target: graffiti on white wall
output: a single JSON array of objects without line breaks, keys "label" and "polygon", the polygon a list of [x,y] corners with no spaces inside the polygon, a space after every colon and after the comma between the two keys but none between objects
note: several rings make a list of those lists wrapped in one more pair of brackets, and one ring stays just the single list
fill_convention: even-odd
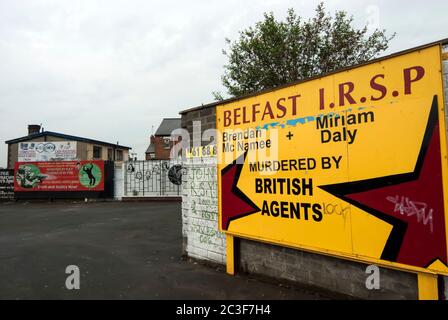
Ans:
[{"label": "graffiti on white wall", "polygon": [[225,235],[218,231],[218,202],[217,183],[216,162],[216,158],[209,158],[198,160],[190,160],[184,164],[186,173],[183,177],[182,185],[183,189],[182,195],[183,227],[183,234],[187,241],[186,251],[189,256],[222,264],[225,264]]}]

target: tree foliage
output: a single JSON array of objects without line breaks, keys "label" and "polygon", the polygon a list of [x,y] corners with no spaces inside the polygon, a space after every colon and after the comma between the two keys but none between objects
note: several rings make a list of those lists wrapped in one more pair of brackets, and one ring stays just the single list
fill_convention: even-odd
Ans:
[{"label": "tree foliage", "polygon": [[[272,13],[264,13],[264,19],[255,25],[241,32],[238,41],[225,40],[229,48],[222,51],[228,60],[228,64],[224,66],[225,71],[221,81],[230,96],[237,96],[265,89],[328,72],[370,60],[388,48],[389,41],[396,35],[394,34],[387,38],[385,30],[376,29],[369,34],[367,25],[360,29],[355,28],[353,24],[354,18],[343,11],[336,11],[334,16],[326,12],[323,3],[319,3],[315,11],[315,17],[305,21],[290,8],[285,21],[277,21]],[[222,100],[222,94],[214,92],[215,99]]]}]

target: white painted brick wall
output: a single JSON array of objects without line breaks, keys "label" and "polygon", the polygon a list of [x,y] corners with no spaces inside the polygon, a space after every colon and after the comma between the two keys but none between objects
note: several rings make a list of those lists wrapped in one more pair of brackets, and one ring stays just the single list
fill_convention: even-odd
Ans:
[{"label": "white painted brick wall", "polygon": [[218,231],[218,206],[217,171],[216,158],[204,158],[202,159],[192,159],[187,161],[184,165],[186,172],[182,190],[182,229],[183,235],[187,240],[186,252],[188,256],[199,259],[221,264],[225,264],[226,258],[226,249],[225,236]]},{"label": "white painted brick wall", "polygon": [[119,167],[115,167],[114,178],[114,198],[117,200],[121,200],[124,195],[124,168],[122,163]]}]

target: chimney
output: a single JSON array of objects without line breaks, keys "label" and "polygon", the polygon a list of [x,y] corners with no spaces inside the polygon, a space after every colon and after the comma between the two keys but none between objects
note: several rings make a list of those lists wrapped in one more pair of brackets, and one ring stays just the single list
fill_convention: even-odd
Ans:
[{"label": "chimney", "polygon": [[32,135],[35,134],[40,133],[41,126],[39,125],[28,125],[28,135]]},{"label": "chimney", "polygon": [[155,136],[153,135],[151,135],[150,140],[150,144],[155,144]]}]

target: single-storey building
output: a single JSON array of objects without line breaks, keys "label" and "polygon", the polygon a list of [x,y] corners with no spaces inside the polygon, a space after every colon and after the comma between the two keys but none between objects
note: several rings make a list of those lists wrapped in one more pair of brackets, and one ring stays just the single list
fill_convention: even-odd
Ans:
[{"label": "single-storey building", "polygon": [[40,125],[28,125],[28,135],[14,139],[5,141],[8,146],[8,152],[7,165],[9,169],[13,169],[16,162],[43,161],[70,160],[98,160],[113,161],[119,164],[124,161],[128,161],[130,147],[120,145],[117,143],[111,143],[98,140],[49,131],[42,131]]}]

